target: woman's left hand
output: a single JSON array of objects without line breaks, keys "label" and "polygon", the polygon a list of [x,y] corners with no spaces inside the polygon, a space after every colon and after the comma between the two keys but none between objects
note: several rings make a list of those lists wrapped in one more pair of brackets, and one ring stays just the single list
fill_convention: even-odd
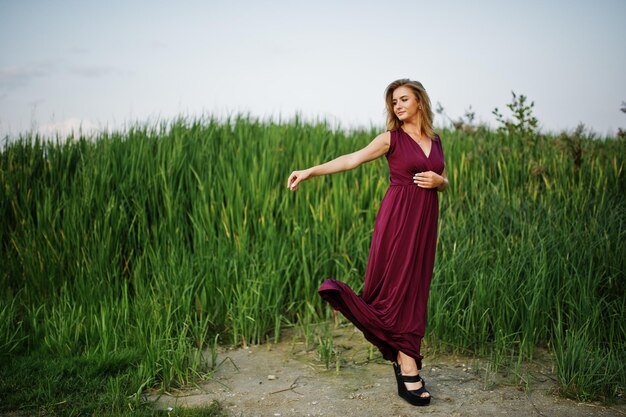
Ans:
[{"label": "woman's left hand", "polygon": [[421,172],[414,175],[413,180],[416,185],[422,188],[436,188],[440,186],[444,182],[444,178],[440,175],[432,171],[424,171],[426,172]]}]

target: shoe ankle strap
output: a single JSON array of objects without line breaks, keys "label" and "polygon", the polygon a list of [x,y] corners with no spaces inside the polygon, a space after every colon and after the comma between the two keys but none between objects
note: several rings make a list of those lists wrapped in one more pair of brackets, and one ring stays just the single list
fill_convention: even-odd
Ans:
[{"label": "shoe ankle strap", "polygon": [[403,382],[407,382],[412,383],[420,382],[422,380],[420,376],[421,375],[417,375],[411,376],[401,375],[401,378]]}]

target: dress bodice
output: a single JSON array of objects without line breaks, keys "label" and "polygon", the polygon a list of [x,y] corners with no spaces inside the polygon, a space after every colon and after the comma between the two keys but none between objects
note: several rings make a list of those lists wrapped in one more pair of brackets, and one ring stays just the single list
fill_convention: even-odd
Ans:
[{"label": "dress bodice", "polygon": [[421,146],[410,136],[400,128],[391,132],[390,146],[386,155],[389,167],[390,185],[409,185],[416,186],[413,180],[414,174],[426,171],[433,171],[440,175],[442,174],[444,167],[443,151],[440,137],[436,134],[431,140],[431,150],[427,157]]}]

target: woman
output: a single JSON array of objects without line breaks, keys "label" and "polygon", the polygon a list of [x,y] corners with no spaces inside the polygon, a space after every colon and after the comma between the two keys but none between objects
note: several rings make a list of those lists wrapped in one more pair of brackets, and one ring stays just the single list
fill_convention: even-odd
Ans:
[{"label": "woman", "polygon": [[422,84],[416,81],[402,79],[393,82],[386,88],[387,130],[362,149],[339,157],[329,162],[300,171],[294,171],[288,178],[288,187],[295,192],[301,182],[313,177],[354,169],[385,154],[388,162],[391,181],[376,218],[362,296],[358,296],[344,283],[329,278],[319,287],[319,294],[337,310],[341,312],[361,330],[369,341],[379,348],[384,358],[393,362],[398,388],[398,394],[413,405],[426,405],[430,403],[430,395],[419,375],[422,366],[421,341],[425,333],[428,296],[434,263],[437,235],[438,209],[438,191],[444,191],[448,186],[440,137],[433,132],[432,124],[433,116],[430,100]]}]

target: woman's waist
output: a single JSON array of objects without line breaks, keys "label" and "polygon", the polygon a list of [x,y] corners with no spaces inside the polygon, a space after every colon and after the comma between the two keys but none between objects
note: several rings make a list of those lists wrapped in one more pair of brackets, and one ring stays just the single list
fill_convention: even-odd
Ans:
[{"label": "woman's waist", "polygon": [[409,187],[414,188],[418,190],[426,190],[424,191],[432,190],[436,191],[436,188],[426,188],[420,187],[416,184],[411,181],[391,181],[389,185],[389,187]]}]

